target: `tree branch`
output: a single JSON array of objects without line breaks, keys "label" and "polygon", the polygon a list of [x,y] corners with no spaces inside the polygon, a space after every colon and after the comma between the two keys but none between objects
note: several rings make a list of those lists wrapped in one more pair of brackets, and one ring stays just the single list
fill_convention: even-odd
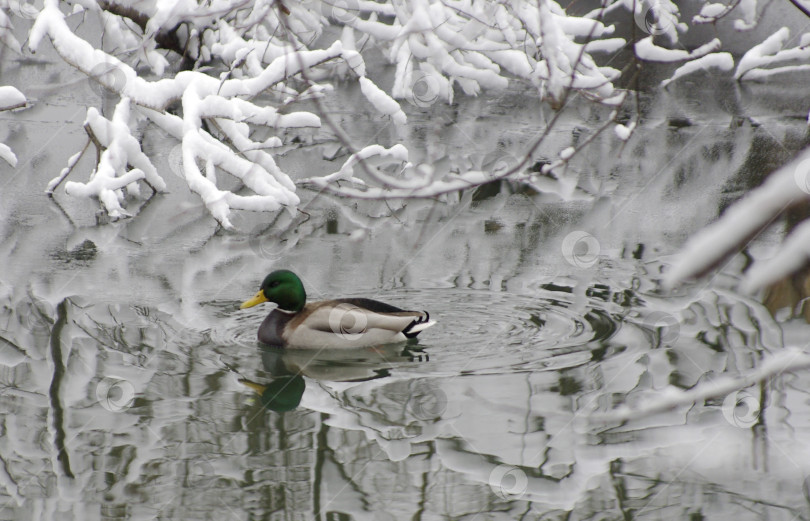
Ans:
[{"label": "tree branch", "polygon": [[[144,32],[150,17],[129,6],[124,6],[105,0],[99,0],[98,4],[101,9],[110,13],[130,20],[136,24]],[[177,33],[180,26],[179,24],[169,31],[160,31],[153,36],[159,48],[170,50],[182,56],[186,62],[186,47],[182,45]]]},{"label": "tree branch", "polygon": [[802,5],[801,4],[801,3],[796,0],[790,0],[790,2],[806,16],[810,19],[810,10]]}]

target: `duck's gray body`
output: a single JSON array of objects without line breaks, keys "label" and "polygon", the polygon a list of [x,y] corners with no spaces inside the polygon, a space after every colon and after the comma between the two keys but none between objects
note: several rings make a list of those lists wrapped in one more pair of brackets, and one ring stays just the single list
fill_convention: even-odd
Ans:
[{"label": "duck's gray body", "polygon": [[325,301],[306,304],[301,311],[293,312],[275,309],[265,319],[259,328],[258,337],[260,342],[271,345],[301,348],[355,348],[399,342],[416,336],[419,332],[435,323],[431,321],[427,312],[403,310],[385,303],[365,298],[354,298]]}]

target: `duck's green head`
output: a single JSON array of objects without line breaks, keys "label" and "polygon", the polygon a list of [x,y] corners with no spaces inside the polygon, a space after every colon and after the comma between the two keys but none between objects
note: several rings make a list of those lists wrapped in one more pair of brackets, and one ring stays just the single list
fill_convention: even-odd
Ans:
[{"label": "duck's green head", "polygon": [[241,304],[240,309],[252,307],[261,303],[269,301],[278,304],[279,309],[293,312],[297,312],[302,310],[306,302],[306,294],[302,283],[298,276],[288,270],[278,270],[272,272],[264,279],[259,290],[254,297]]}]

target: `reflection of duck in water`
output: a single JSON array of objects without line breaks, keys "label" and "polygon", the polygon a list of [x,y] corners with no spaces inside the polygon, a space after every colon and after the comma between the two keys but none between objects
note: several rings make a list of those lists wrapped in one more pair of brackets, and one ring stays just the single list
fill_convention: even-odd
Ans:
[{"label": "reflection of duck in water", "polygon": [[279,305],[268,315],[259,327],[258,336],[259,341],[266,344],[287,347],[339,349],[349,349],[400,342],[415,337],[418,333],[434,324],[426,311],[408,311],[374,300],[362,298],[344,299],[307,303],[305,290],[301,281],[292,271],[278,269],[267,276],[255,296],[242,304],[240,308],[244,309],[268,301]]},{"label": "reflection of duck in water", "polygon": [[293,410],[299,405],[305,389],[305,380],[299,375],[292,376],[283,376],[276,379],[265,385],[261,384],[245,379],[240,379],[239,382],[255,391],[261,398],[262,405],[268,409],[278,412],[283,412]]},{"label": "reflection of duck in water", "polygon": [[413,351],[400,345],[389,345],[384,347],[334,351],[326,350],[322,351],[282,349],[267,347],[260,349],[264,370],[276,376],[300,374],[316,380],[336,382],[358,382],[382,378],[390,375],[392,369],[398,365],[416,362],[429,361],[429,354]]},{"label": "reflection of duck in water", "polygon": [[243,378],[238,381],[253,390],[261,396],[262,404],[268,409],[279,412],[294,410],[300,403],[306,384],[302,375],[321,381],[344,382],[359,382],[386,377],[397,363],[429,361],[429,356],[425,353],[415,353],[400,346],[387,346],[377,349],[363,349],[332,351],[292,350],[267,347],[261,350],[263,369],[275,377],[269,384],[262,384]]}]

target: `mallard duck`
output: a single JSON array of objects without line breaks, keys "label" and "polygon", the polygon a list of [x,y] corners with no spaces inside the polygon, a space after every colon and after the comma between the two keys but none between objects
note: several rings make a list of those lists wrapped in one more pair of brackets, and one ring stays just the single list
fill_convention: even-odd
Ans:
[{"label": "mallard duck", "polygon": [[249,308],[264,302],[275,302],[278,306],[264,320],[258,330],[259,342],[285,347],[310,348],[355,348],[400,342],[413,337],[434,323],[426,311],[407,311],[388,304],[365,298],[351,298],[307,303],[303,284],[296,274],[288,270],[277,270],[267,275],[255,296],[240,305],[240,309]]}]

